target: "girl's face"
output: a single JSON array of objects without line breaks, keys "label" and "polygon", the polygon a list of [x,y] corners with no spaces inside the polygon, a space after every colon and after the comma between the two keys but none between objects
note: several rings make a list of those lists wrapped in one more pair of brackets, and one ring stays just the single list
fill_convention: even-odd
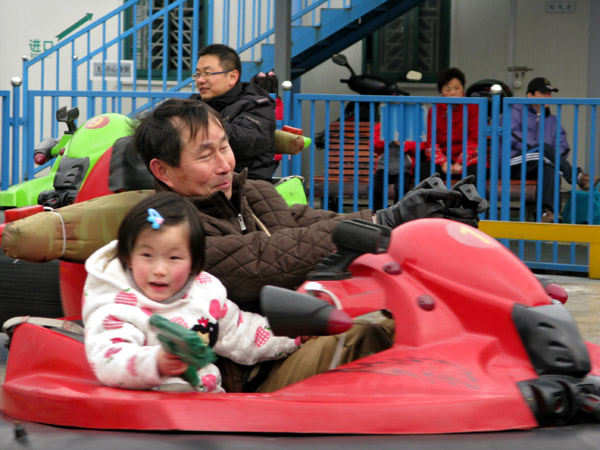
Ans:
[{"label": "girl's face", "polygon": [[465,92],[464,87],[458,78],[454,78],[443,85],[441,92],[441,97],[465,97]]},{"label": "girl's face", "polygon": [[129,263],[135,283],[149,299],[159,302],[166,300],[179,291],[185,284],[191,274],[192,260],[189,245],[189,227],[187,223],[182,223],[177,225],[167,226],[163,225],[157,230],[149,228],[141,232],[136,239]]}]

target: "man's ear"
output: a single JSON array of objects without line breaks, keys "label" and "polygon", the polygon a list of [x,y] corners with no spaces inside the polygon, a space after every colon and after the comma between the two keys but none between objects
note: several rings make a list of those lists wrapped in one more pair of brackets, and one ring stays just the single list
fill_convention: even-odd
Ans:
[{"label": "man's ear", "polygon": [[150,161],[149,169],[153,176],[159,181],[170,187],[172,187],[169,170],[167,170],[168,166],[164,161],[155,158]]},{"label": "man's ear", "polygon": [[232,88],[238,82],[240,77],[240,73],[236,70],[232,70],[227,74],[228,76],[229,84]]}]

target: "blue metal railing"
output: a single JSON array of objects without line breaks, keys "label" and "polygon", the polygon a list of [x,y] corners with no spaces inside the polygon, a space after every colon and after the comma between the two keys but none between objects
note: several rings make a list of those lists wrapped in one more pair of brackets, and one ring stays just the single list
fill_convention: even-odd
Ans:
[{"label": "blue metal railing", "polygon": [[[344,158],[358,166],[359,145],[357,139],[351,152],[341,152],[338,172],[333,178],[330,173],[329,147],[330,139],[330,124],[342,115],[348,102],[355,102],[354,120],[340,122],[339,148],[344,148],[343,126],[358,135],[359,103],[367,103],[369,107],[370,136],[374,136],[375,104],[381,104],[382,138],[386,144],[378,163],[384,165],[385,185],[394,180],[402,195],[404,187],[403,158],[400,158],[399,180],[387,179],[389,143],[393,138],[400,141],[399,152],[403,153],[403,143],[406,138],[423,142],[424,120],[410,125],[409,106],[417,106],[417,112],[444,103],[459,105],[463,108],[468,104],[478,104],[478,150],[477,189],[489,198],[490,210],[481,217],[493,220],[540,220],[542,182],[538,182],[536,200],[533,204],[525,197],[525,181],[517,182],[518,191],[516,201],[509,165],[510,139],[502,139],[502,135],[511,137],[510,120],[502,121],[501,110],[505,117],[510,117],[512,105],[530,105],[540,101],[526,98],[505,98],[501,109],[500,97],[471,99],[467,98],[453,99],[434,97],[381,97],[377,96],[300,94],[293,97],[294,126],[301,128],[314,140],[318,131],[324,130],[324,149],[318,150],[313,143],[302,158],[298,155],[292,163],[292,172],[305,176],[310,206],[331,209],[330,200],[337,198],[337,212],[347,212],[373,206],[374,186],[374,137],[369,140],[368,181],[359,180],[356,169],[352,180],[344,181]],[[595,192],[592,188],[588,193],[576,189],[577,165],[589,174],[593,184],[596,177],[597,109],[600,99],[545,99],[544,103],[555,106],[557,121],[566,128],[571,150],[573,186],[568,189],[555,182],[554,198],[556,210],[555,223],[566,198],[570,199],[570,223],[582,223],[581,217],[576,220],[575,208],[583,195],[587,206],[585,223],[593,223],[594,214],[599,215],[598,205],[594,211]],[[576,272],[588,272],[589,246],[584,244],[562,243],[542,243],[538,241],[502,240],[532,269],[560,270]],[[580,119],[587,116],[589,127],[583,134],[589,144],[589,148],[583,145],[580,130],[585,128]],[[419,182],[419,147],[417,142],[415,183]],[[566,124],[567,108],[572,108],[573,124]],[[432,114],[433,135],[430,140],[435,142],[436,114]],[[463,130],[463,161],[466,153],[466,138]],[[452,119],[448,117],[448,136],[452,136],[451,127]],[[488,101],[492,101],[491,116],[487,117]],[[559,149],[559,132],[552,143]],[[554,174],[556,182],[560,176],[557,165]],[[316,188],[318,178],[323,178],[323,185]],[[360,198],[360,192],[365,190],[366,183],[367,195]],[[399,109],[393,120],[390,111]],[[406,132],[412,126],[412,134]],[[541,126],[541,137],[545,132]]]},{"label": "blue metal railing", "polygon": [[[213,22],[209,20],[208,29],[209,43],[216,42],[222,43],[236,49],[241,54],[243,60],[255,61],[261,58],[260,47],[264,43],[273,44],[275,32],[275,0],[220,0],[219,10],[215,9],[214,0],[209,0],[210,17],[216,17],[215,22],[220,23],[220,31],[215,31]],[[350,0],[292,0],[292,25],[321,26],[319,10],[323,8],[348,8],[352,5]],[[238,28],[232,24],[239,24]],[[244,52],[249,52],[245,56]]]},{"label": "blue metal railing", "polygon": [[1,121],[2,126],[1,143],[1,147],[2,151],[0,157],[1,166],[0,175],[1,189],[3,190],[8,188],[12,184],[9,179],[10,175],[11,163],[15,158],[18,158],[18,152],[10,152],[10,139],[9,132],[15,128],[12,124],[12,120],[10,114],[10,91],[6,90],[2,90],[0,93],[0,97],[2,98]]},{"label": "blue metal railing", "polygon": [[[126,92],[134,94],[123,96],[119,94],[102,96],[101,112],[110,111],[129,114],[145,107],[136,105],[137,92],[172,92],[193,87],[191,73],[182,73],[181,59],[184,52],[182,38],[176,43],[178,62],[175,78],[167,76],[169,53],[169,19],[176,13],[179,39],[184,28],[184,9],[191,5],[194,11],[192,23],[190,50],[192,60],[189,67],[195,67],[195,61],[199,46],[199,14],[200,0],[172,0],[160,10],[152,12],[153,1],[129,0],[119,7],[30,60],[23,61],[23,142],[24,154],[30,153],[37,141],[47,134],[58,135],[58,123],[53,116],[58,107],[58,98],[66,93],[86,89],[90,91],[122,92],[125,82],[122,68],[124,53],[128,50],[131,63]],[[151,83],[153,62],[151,58],[157,46],[152,37],[153,29],[162,27],[162,65],[161,83]],[[96,114],[97,105],[88,102],[83,108],[79,103],[89,97],[73,95],[68,101],[71,107],[79,106],[90,117]],[[19,181],[32,178],[45,167],[34,167],[29,158],[23,157],[23,173],[18,176]],[[142,34],[146,34],[147,69],[139,73],[137,69],[140,64],[137,48]],[[138,22],[139,7],[142,3],[148,5],[147,17]],[[112,77],[108,72],[111,59],[115,61],[116,73]],[[94,74],[93,65],[95,57],[100,69],[100,74]],[[134,102],[126,107],[122,103],[124,98],[133,98]],[[40,95],[32,91],[56,92],[54,95]],[[109,36],[107,31],[116,29],[115,37]],[[46,121],[48,113],[52,119],[48,125]],[[109,89],[114,85],[116,91]],[[111,99],[115,104],[109,106]]]},{"label": "blue metal railing", "polygon": [[[561,125],[556,127],[553,145],[555,149],[555,161],[559,160],[561,126],[572,131],[567,133],[567,139],[569,143],[572,167],[571,176],[574,188],[576,185],[578,165],[584,155],[588,157],[583,171],[589,174],[592,184],[596,176],[596,147],[598,140],[596,119],[597,115],[597,109],[600,104],[600,99],[592,99],[544,98],[544,104],[550,106],[556,105],[556,113],[557,123]],[[501,162],[500,170],[502,179],[510,178],[511,139],[503,139],[501,145],[501,156],[495,158]],[[503,109],[505,117],[511,117],[513,105],[532,105],[539,104],[540,100],[532,98],[514,98],[506,97],[503,102]],[[559,164],[554,164],[554,176],[555,186],[553,198],[553,204],[555,213],[555,222],[558,221],[561,204],[560,177]],[[587,108],[590,126],[584,135],[589,143],[589,147],[586,152],[580,138],[580,112],[581,108]],[[537,221],[541,219],[543,182],[542,177],[542,169],[541,164],[538,168],[538,189],[535,207]],[[573,123],[572,127],[565,126],[562,119],[564,114],[563,110],[569,106],[573,108]],[[544,126],[546,111],[542,108],[540,114],[540,125],[538,131],[538,142],[544,142],[545,131]],[[509,186],[503,184],[501,202],[503,206],[509,204]],[[588,194],[589,214],[588,219],[589,223],[593,223],[592,216],[593,210],[592,205],[594,192],[592,188]],[[510,136],[512,131],[510,120],[502,122],[502,135]],[[510,220],[510,209],[502,207],[500,220]],[[523,117],[522,130],[522,135],[527,137],[528,119],[526,113]],[[576,189],[570,189],[571,206],[575,207],[575,201]],[[526,220],[525,212],[523,208],[518,216],[520,221]],[[526,165],[522,163],[521,172],[522,181],[525,175]],[[522,145],[521,157],[526,155],[526,145]],[[540,157],[543,158],[543,145],[540,149]],[[573,208],[571,218],[575,213]]]},{"label": "blue metal railing", "polygon": [[[478,108],[478,145],[480,149],[477,181],[479,192],[487,192],[491,203],[495,195],[500,197],[496,208],[491,208],[485,218],[495,218],[498,211],[501,220],[514,219],[514,211],[518,213],[517,219],[524,219],[522,212],[526,207],[523,196],[516,202],[505,195],[511,185],[507,170],[507,141],[500,138],[510,132],[508,122],[501,123],[498,109],[492,108],[492,118],[487,118],[488,98],[449,99],[438,97],[413,97],[301,94],[292,95],[291,91],[284,91],[284,123],[303,129],[305,134],[313,138],[313,144],[301,154],[283,159],[281,175],[296,174],[303,176],[307,183],[309,203],[313,206],[327,208],[327,197],[342,197],[337,209],[356,210],[373,204],[373,175],[376,158],[373,147],[373,138],[369,142],[369,175],[367,204],[359,203],[364,200],[358,193],[362,182],[356,176],[351,183],[351,195],[338,185],[336,190],[326,191],[329,181],[328,160],[329,125],[339,117],[349,102],[354,102],[354,116],[359,118],[359,104],[367,102],[370,114],[370,135],[374,136],[376,104],[381,106],[382,139],[385,143],[380,163],[388,170],[386,157],[390,151],[389,142],[394,139],[404,142],[407,138],[422,142],[426,133],[425,110],[444,103],[451,103],[463,108],[468,104],[476,104]],[[140,91],[136,92],[96,91],[30,90],[28,108],[32,109],[36,99],[51,98],[57,105],[75,98],[86,102],[93,113],[120,112],[137,102],[151,104],[168,97],[188,97],[188,92]],[[564,118],[566,106],[576,108],[573,127],[567,127],[572,145],[573,165],[576,166],[585,160],[584,171],[595,177],[596,112],[600,99],[547,99],[546,103],[558,106],[557,117]],[[535,242],[534,257],[528,263],[529,267],[559,270],[586,271],[588,266],[576,263],[576,252],[581,257],[581,245],[570,244],[568,260],[559,258],[564,246],[552,245],[551,255],[542,257],[545,250]],[[20,125],[13,119],[19,117],[18,110],[10,116],[8,92],[3,92],[3,123],[11,122],[13,139],[18,140]],[[579,131],[581,108],[588,108],[587,115],[591,125],[586,135],[591,143],[587,160],[583,158],[585,151]],[[324,177],[323,204],[319,204],[314,192],[314,181],[317,176]],[[525,98],[512,98],[504,100],[503,109],[509,115],[512,105],[535,103]],[[2,180],[7,179],[7,137],[3,133]],[[315,134],[321,130],[325,131],[325,150],[316,150],[314,143]],[[518,256],[525,260],[527,253],[527,243],[510,241],[506,245],[515,245]],[[574,189],[560,193],[558,187],[555,196],[564,201],[565,195],[575,200]],[[589,193],[587,201],[590,207],[589,221],[592,217],[593,193]],[[22,164],[32,160],[34,152],[30,151],[23,156]],[[355,148],[355,153],[347,157],[356,159],[359,148]],[[357,120],[350,124],[356,134]],[[13,95],[17,99],[20,91],[17,86]],[[401,178],[397,184],[401,190],[404,184]],[[500,195],[493,186],[500,186]],[[496,96],[493,102],[500,102]]]},{"label": "blue metal railing", "polygon": [[[203,3],[206,16],[214,20],[206,20],[205,42],[199,41],[201,27],[200,0],[165,0],[164,8],[153,10],[154,0],[127,0],[124,4],[29,60],[23,62],[22,115],[17,124],[22,127],[22,145],[27,153],[45,135],[56,135],[60,132],[53,113],[58,109],[58,96],[35,96],[37,103],[30,102],[31,91],[51,90],[57,92],[78,91],[82,89],[119,92],[126,88],[128,92],[183,91],[191,92],[195,87],[191,77],[200,46],[206,43],[221,42],[231,46],[239,52],[243,61],[260,59],[260,45],[274,41],[275,0],[209,0]],[[305,25],[320,25],[320,8],[339,7],[348,8],[351,2],[347,0],[293,0],[292,5],[293,21]],[[136,100],[140,97],[133,95],[131,105],[123,106],[124,96],[102,96],[100,111],[113,111],[128,114],[153,105],[137,105]],[[24,165],[13,171],[12,183],[33,178],[43,167],[35,167],[23,156]],[[177,55],[175,74],[168,72],[170,37],[170,19],[176,22],[177,39],[175,43]],[[69,99],[70,107],[77,106],[91,118],[99,108],[94,104],[78,104],[88,98],[74,96]],[[189,48],[184,49],[183,36],[184,22],[189,20],[183,13],[192,6]],[[159,81],[151,83],[154,75],[153,66],[156,62],[156,54],[161,54]],[[162,47],[158,48],[153,38],[155,31],[162,34]],[[184,53],[191,60],[185,62],[190,68],[189,73],[182,71]],[[129,67],[129,77],[125,79],[121,67]],[[237,17],[238,26],[231,26],[231,17]],[[145,16],[140,13],[142,6],[147,9]],[[146,54],[145,59],[139,55],[138,49]],[[116,69],[116,74],[110,74],[108,68]],[[94,72],[94,63],[98,65],[99,73]],[[126,54],[128,59],[123,66],[122,62]],[[244,73],[247,80],[252,73]],[[111,100],[118,106],[108,105]]]},{"label": "blue metal railing", "polygon": [[[274,41],[274,0],[209,0],[204,3],[206,16],[215,19],[206,21],[205,42],[199,42],[200,18],[200,0],[165,0],[165,7],[138,20],[143,0],[128,0],[121,6],[33,59],[23,62],[23,86],[13,88],[11,108],[9,91],[2,92],[2,150],[1,189],[34,176],[46,166],[34,167],[32,147],[46,135],[58,136],[62,132],[53,116],[60,105],[79,106],[84,113],[80,122],[97,114],[111,112],[134,115],[166,97],[187,96],[194,88],[190,75],[183,71],[182,33],[185,7],[193,7],[190,65],[195,68],[198,47],[204,43],[223,42],[241,51],[243,61],[260,58],[260,44]],[[514,104],[532,104],[536,101],[522,98],[506,98],[501,106],[499,96],[492,97],[491,118],[487,118],[488,98],[443,99],[435,97],[383,97],[298,94],[292,98],[291,91],[284,91],[284,123],[300,128],[314,139],[316,132],[324,130],[325,143],[329,141],[329,126],[350,102],[355,102],[355,117],[359,116],[359,103],[367,102],[370,112],[370,135],[374,135],[376,105],[381,105],[382,138],[385,143],[380,163],[384,165],[384,183],[390,182],[389,168],[390,142],[397,138],[403,153],[405,139],[422,141],[427,129],[423,114],[427,108],[450,102],[466,110],[466,104],[477,104],[479,108],[477,188],[488,195],[491,206],[486,218],[506,220],[528,220],[524,184],[516,201],[510,197],[511,184],[503,147],[510,144],[500,138],[510,133],[507,123],[501,122],[500,107],[507,115]],[[361,183],[356,172],[348,196],[342,182],[329,190],[329,166],[327,146],[322,152],[313,145],[302,154],[283,159],[281,175],[300,174],[307,180],[310,204],[315,206],[314,178],[323,175],[323,207],[328,207],[329,198],[339,196],[338,211],[348,204],[353,211],[363,206],[359,190]],[[555,106],[559,122],[573,109],[574,123],[568,127],[574,168],[587,155],[584,170],[595,180],[597,131],[596,127],[598,99],[544,99],[545,103]],[[165,43],[170,30],[168,18],[177,20],[177,67],[171,81],[167,75],[167,65],[164,60],[158,83],[152,83],[152,39],[141,40],[143,33],[150,36],[162,25],[160,32]],[[326,7],[350,7],[350,0],[292,0],[292,20],[295,25],[316,25],[320,23],[319,9]],[[146,69],[138,72],[139,52],[130,53],[134,68],[127,84],[118,69],[115,78],[107,76],[108,61],[123,59],[127,49],[146,48]],[[368,167],[367,206],[373,206],[373,172],[377,161],[371,141]],[[571,198],[571,220],[575,220],[576,193],[574,189],[563,193],[557,188],[554,194],[554,205]],[[592,191],[587,196],[587,220],[592,222],[594,197]],[[587,117],[591,127],[581,136],[581,117]],[[406,124],[408,118],[416,115],[420,115],[409,134]],[[396,184],[403,194],[405,172],[401,170]],[[94,58],[99,58],[100,74],[93,77]],[[416,175],[418,180],[421,161],[417,144]],[[554,267],[573,267],[572,263],[558,263],[554,256]],[[540,193],[533,208],[540,212]],[[358,162],[358,148],[351,157],[354,164]],[[234,26],[230,17],[236,17],[242,25]],[[586,140],[591,143],[587,151],[581,143]],[[114,39],[107,30],[118,30]],[[153,0],[146,0],[151,12]],[[163,50],[163,58],[167,58],[168,51]],[[561,175],[555,170],[555,181]],[[351,125],[356,133],[359,126]]]}]

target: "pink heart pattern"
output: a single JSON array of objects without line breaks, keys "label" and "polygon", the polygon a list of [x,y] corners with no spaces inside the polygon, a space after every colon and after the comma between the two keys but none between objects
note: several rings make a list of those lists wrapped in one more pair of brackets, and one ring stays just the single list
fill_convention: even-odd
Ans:
[{"label": "pink heart pattern", "polygon": [[209,313],[217,320],[224,317],[227,313],[228,309],[226,304],[225,303],[221,309],[220,303],[218,300],[214,299],[210,301],[209,312]]},{"label": "pink heart pattern", "polygon": [[196,278],[196,281],[201,284],[208,284],[212,283],[212,276],[209,274],[205,272],[201,272]]},{"label": "pink heart pattern", "polygon": [[118,353],[123,349],[119,347],[111,347],[106,351],[104,356],[105,358],[109,358],[113,355]]},{"label": "pink heart pattern", "polygon": [[136,366],[137,355],[134,355],[128,360],[126,368],[130,375],[134,376],[134,377],[138,375],[137,369]]},{"label": "pink heart pattern", "polygon": [[202,381],[202,385],[205,387],[207,392],[209,392],[214,391],[217,387],[217,380],[216,376],[212,374],[208,374],[208,375],[203,376],[201,380]]},{"label": "pink heart pattern", "polygon": [[120,304],[128,305],[131,306],[135,306],[137,303],[137,298],[136,294],[132,292],[122,291],[117,294],[115,298],[115,303]]},{"label": "pink heart pattern", "polygon": [[184,318],[179,316],[180,317],[174,317],[169,320],[172,322],[177,323],[187,329],[188,327],[188,325]]},{"label": "pink heart pattern", "polygon": [[109,315],[104,318],[103,323],[103,327],[108,330],[121,329],[124,325],[124,324],[121,320],[116,317],[112,315]]}]

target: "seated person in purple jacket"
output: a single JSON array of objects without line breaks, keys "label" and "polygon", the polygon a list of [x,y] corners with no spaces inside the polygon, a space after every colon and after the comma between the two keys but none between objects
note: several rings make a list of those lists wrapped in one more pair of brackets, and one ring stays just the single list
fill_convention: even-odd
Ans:
[{"label": "seated person in purple jacket", "polygon": [[[521,170],[523,159],[522,147],[523,143],[523,136],[524,108],[526,107],[527,120],[526,153],[526,180],[537,179],[540,150],[539,135],[541,111],[541,105],[513,105],[511,119],[511,179],[521,179]],[[556,132],[558,124],[556,116],[551,114],[549,109],[546,105],[544,126],[542,196],[542,222],[554,223],[554,192],[555,188],[554,177]],[[564,129],[561,125],[560,134],[560,151],[559,169],[561,174],[569,184],[573,184],[572,173],[572,167],[567,159],[570,149]],[[553,87],[547,79],[539,77],[531,80],[528,85],[527,92],[527,98],[550,98],[553,92],[558,92],[557,88]],[[581,168],[577,168],[577,184],[584,190],[589,189],[589,175],[584,173]]]}]

